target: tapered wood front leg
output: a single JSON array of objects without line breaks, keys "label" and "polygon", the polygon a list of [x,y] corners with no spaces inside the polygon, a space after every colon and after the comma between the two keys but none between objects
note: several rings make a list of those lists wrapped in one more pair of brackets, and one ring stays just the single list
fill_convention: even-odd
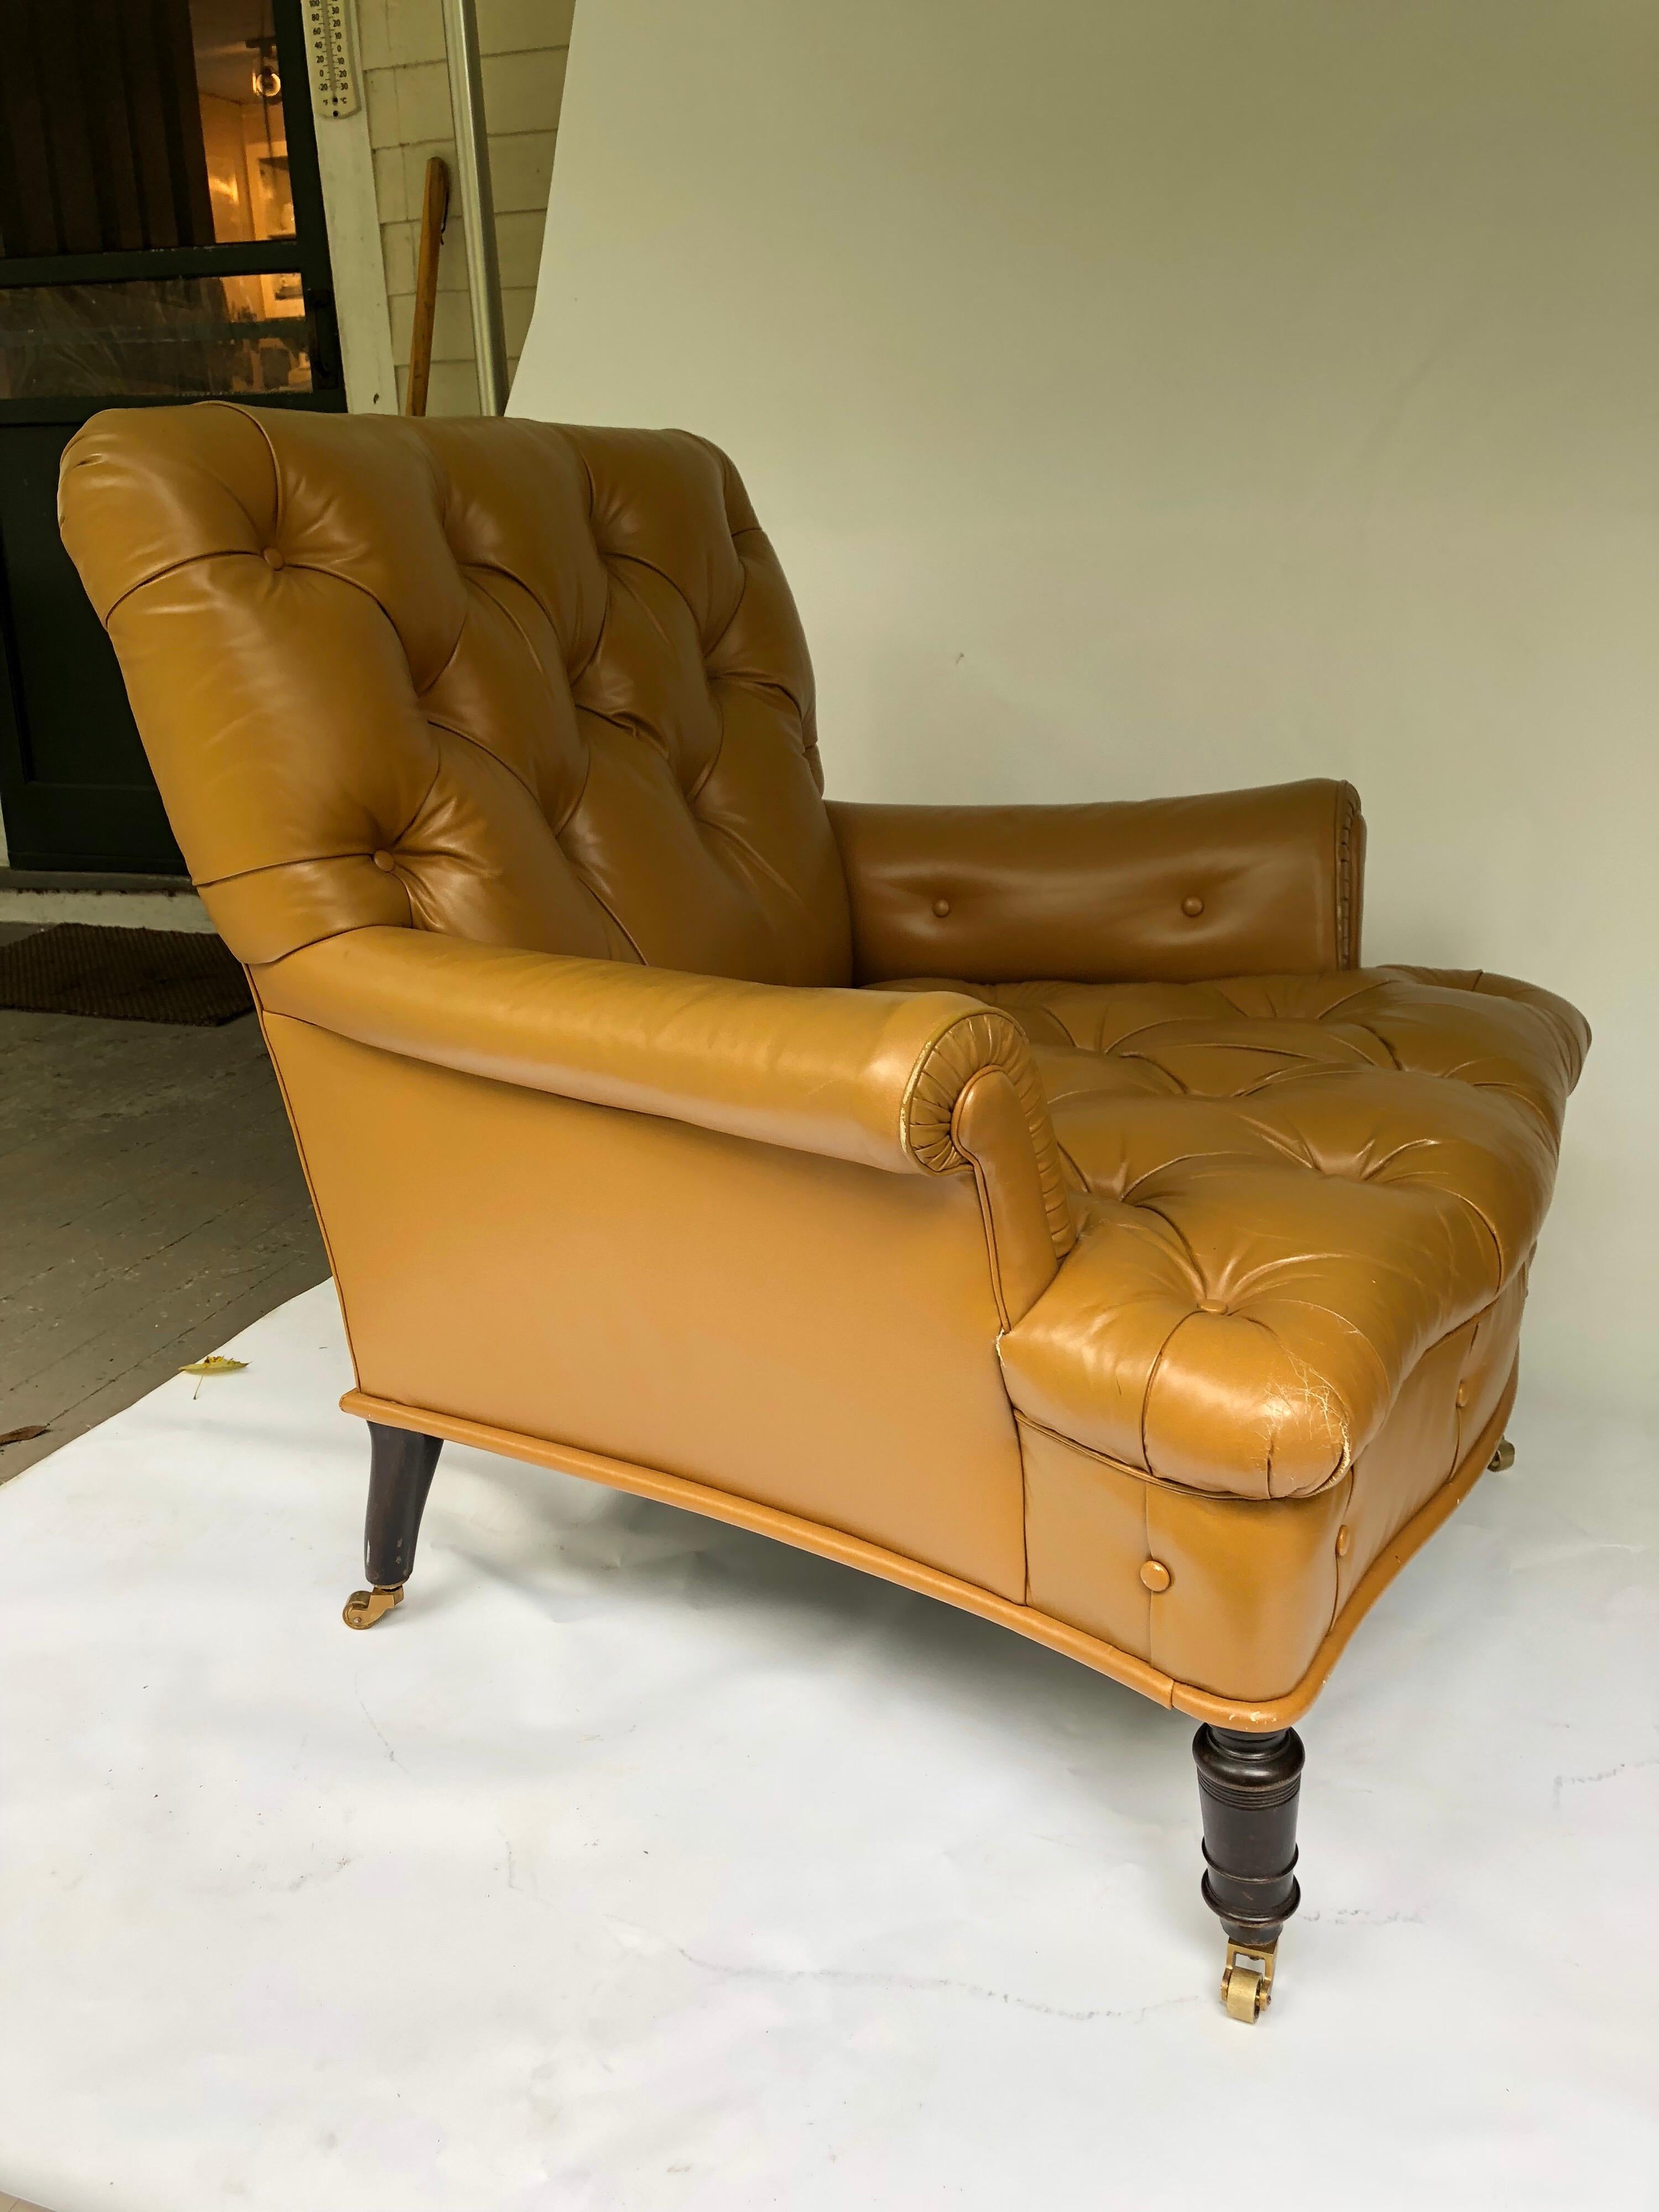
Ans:
[{"label": "tapered wood front leg", "polygon": [[353,1629],[367,1629],[403,1600],[404,1586],[412,1571],[422,1516],[441,1448],[441,1439],[370,1422],[371,1470],[365,1537],[365,1565],[371,1588],[354,1593],[344,1608],[343,1620]]},{"label": "tapered wood front leg", "polygon": [[1294,1729],[1254,1735],[1200,1725],[1193,1741],[1202,1808],[1206,1870],[1201,1884],[1204,1900],[1220,1919],[1229,1942],[1222,1982],[1222,2000],[1231,2017],[1253,2023],[1270,2000],[1278,1942],[1284,1924],[1300,1905],[1295,1836],[1304,1749]]}]

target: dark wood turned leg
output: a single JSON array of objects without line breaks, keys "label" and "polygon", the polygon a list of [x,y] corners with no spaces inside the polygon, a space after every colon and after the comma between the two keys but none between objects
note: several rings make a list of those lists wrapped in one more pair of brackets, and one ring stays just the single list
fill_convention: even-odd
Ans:
[{"label": "dark wood turned leg", "polygon": [[403,1587],[412,1571],[422,1516],[442,1444],[440,1438],[370,1422],[371,1470],[365,1536],[365,1567],[371,1588],[353,1594],[343,1614],[348,1626],[366,1630],[403,1600]]},{"label": "dark wood turned leg", "polygon": [[1220,1919],[1229,1941],[1222,1998],[1231,2017],[1254,2022],[1270,1999],[1278,1941],[1284,1924],[1300,1905],[1295,1834],[1304,1747],[1293,1729],[1254,1735],[1204,1725],[1193,1741],[1202,1808],[1206,1869],[1201,1886],[1204,1900]]}]

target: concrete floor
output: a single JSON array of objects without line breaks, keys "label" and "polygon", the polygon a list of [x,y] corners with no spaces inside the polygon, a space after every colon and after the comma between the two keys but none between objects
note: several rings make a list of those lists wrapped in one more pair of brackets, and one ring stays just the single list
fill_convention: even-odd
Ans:
[{"label": "concrete floor", "polygon": [[[252,1016],[213,1029],[0,1011],[0,1433],[43,1423],[46,1435],[0,1448],[0,1483],[7,1480],[327,1274],[326,1262],[270,1065]],[[0,922],[0,939],[26,934],[26,925]]]}]

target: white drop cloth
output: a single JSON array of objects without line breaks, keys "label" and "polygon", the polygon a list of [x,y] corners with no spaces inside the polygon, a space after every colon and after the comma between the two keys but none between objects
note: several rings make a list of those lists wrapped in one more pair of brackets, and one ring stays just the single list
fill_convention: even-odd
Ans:
[{"label": "white drop cloth", "polygon": [[1272,2014],[1252,2032],[1218,2008],[1219,1936],[1201,1903],[1189,1723],[992,1626],[760,1539],[511,1462],[446,1447],[408,1604],[367,1636],[339,1623],[358,1558],[367,1455],[362,1428],[334,1406],[349,1377],[331,1289],[323,1285],[240,1338],[243,1376],[172,1384],[0,1489],[0,2185],[62,2212],[865,2212],[1094,2208],[1638,2208],[1659,2203],[1655,1980],[1659,1592],[1650,1444],[1522,1401],[1514,1474],[1488,1478],[1371,1615],[1304,1729],[1304,1913],[1287,1933]]}]

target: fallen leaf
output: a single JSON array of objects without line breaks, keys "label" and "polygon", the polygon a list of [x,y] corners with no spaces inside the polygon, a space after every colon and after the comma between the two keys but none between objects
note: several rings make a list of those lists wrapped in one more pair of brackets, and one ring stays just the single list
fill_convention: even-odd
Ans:
[{"label": "fallen leaf", "polygon": [[199,1395],[201,1378],[244,1370],[248,1363],[222,1355],[210,1355],[197,1362],[185,1364],[178,1370],[179,1373],[196,1376],[198,1379],[196,1390],[192,1395],[193,1398]]},{"label": "fallen leaf", "polygon": [[0,1433],[0,1447],[35,1438],[49,1432],[46,1425],[21,1426],[3,1433]]}]

